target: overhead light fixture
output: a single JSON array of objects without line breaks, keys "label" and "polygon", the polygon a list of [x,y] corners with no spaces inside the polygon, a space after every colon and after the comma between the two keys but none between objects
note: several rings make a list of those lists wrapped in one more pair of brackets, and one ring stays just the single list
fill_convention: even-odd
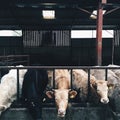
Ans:
[{"label": "overhead light fixture", "polygon": [[55,11],[53,10],[43,10],[42,13],[43,18],[46,19],[55,19]]},{"label": "overhead light fixture", "polygon": [[[94,10],[91,15],[90,18],[95,19],[97,19],[97,10]],[[105,14],[106,10],[103,10],[103,16]]]}]

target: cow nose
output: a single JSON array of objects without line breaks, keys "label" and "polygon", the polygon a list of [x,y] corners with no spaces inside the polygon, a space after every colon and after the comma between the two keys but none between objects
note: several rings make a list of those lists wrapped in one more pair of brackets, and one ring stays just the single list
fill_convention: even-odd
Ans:
[{"label": "cow nose", "polygon": [[58,110],[58,116],[63,117],[65,116],[65,111],[63,110]]},{"label": "cow nose", "polygon": [[102,98],[101,101],[103,104],[107,104],[109,101],[110,100],[106,98]]}]

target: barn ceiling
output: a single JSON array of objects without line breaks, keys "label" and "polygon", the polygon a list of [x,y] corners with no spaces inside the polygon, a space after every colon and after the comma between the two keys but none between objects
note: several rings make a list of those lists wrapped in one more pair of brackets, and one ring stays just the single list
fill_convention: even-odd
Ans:
[{"label": "barn ceiling", "polygon": [[[0,29],[14,29],[18,28],[22,29],[26,28],[33,29],[80,29],[95,29],[96,27],[96,19],[91,19],[90,16],[93,10],[97,10],[100,0],[1,0],[0,3]],[[104,15],[103,24],[103,28],[106,29],[112,29],[110,28],[120,29],[120,0],[107,0],[107,3],[103,5],[104,10],[106,10],[106,12]],[[55,19],[49,20],[47,20],[43,19],[42,14],[42,10],[55,10]]]}]

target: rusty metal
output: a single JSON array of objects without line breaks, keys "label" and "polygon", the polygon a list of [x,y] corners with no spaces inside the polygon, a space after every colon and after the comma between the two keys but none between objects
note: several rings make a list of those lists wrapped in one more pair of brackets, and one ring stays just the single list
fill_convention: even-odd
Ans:
[{"label": "rusty metal", "polygon": [[99,6],[97,12],[97,26],[96,39],[96,45],[97,49],[96,47],[97,51],[97,65],[101,66],[102,64],[102,35],[103,21],[103,8],[101,3],[99,3]]},{"label": "rusty metal", "polygon": [[102,4],[106,4],[107,2],[107,0],[101,0]]}]

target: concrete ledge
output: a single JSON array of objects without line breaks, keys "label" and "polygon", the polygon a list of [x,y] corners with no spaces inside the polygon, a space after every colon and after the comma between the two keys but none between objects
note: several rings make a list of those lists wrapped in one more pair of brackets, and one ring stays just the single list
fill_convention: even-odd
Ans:
[{"label": "concrete ledge", "polygon": [[[65,118],[61,120],[114,120],[114,118],[109,109],[108,108],[96,107],[70,107],[69,109],[68,107],[67,113]],[[11,108],[2,113],[1,118],[0,116],[0,120],[32,120],[32,119],[27,109],[25,108]],[[55,107],[44,107],[43,110],[43,120],[59,120],[61,119],[57,117],[57,111]],[[120,120],[119,118],[118,120]]]}]

